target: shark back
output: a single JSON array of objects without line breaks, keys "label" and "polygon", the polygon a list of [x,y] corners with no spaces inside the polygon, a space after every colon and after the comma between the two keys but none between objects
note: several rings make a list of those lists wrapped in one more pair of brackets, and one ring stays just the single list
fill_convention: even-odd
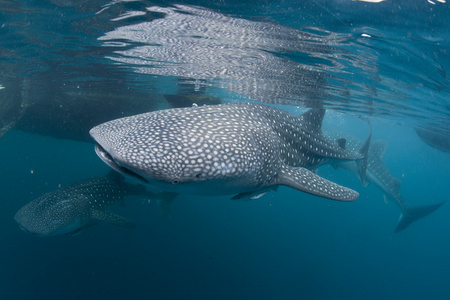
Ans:
[{"label": "shark back", "polygon": [[368,158],[367,173],[369,173],[370,181],[374,183],[381,188],[388,197],[396,201],[400,201],[401,197],[400,191],[401,181],[397,178],[393,177],[390,172],[386,167],[383,161],[384,156],[386,149],[387,143],[384,141],[374,141],[371,146],[368,153]]}]

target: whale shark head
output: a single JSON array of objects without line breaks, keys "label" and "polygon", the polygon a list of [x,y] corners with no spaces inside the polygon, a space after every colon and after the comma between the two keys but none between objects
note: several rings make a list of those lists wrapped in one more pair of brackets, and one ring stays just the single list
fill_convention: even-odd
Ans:
[{"label": "whale shark head", "polygon": [[80,197],[80,195],[74,195],[79,199],[60,199],[56,197],[43,197],[31,202],[23,207],[15,214],[14,219],[21,227],[21,229],[35,236],[50,236],[67,234],[85,226],[90,222],[90,212],[83,209],[84,204],[88,201],[86,197]]},{"label": "whale shark head", "polygon": [[[190,192],[199,194],[234,193],[243,191],[243,186],[256,185],[261,181],[267,181],[274,176],[273,169],[280,166],[275,153],[277,141],[268,127],[252,128],[241,117],[245,110],[228,110],[220,106],[204,106],[189,108],[173,109],[148,113],[107,122],[91,129],[90,133],[96,142],[96,152],[103,161],[115,170],[156,187],[173,191]],[[271,147],[272,151],[263,151]]]},{"label": "whale shark head", "polygon": [[122,176],[112,171],[107,176],[90,178],[47,193],[30,202],[24,206],[15,214],[14,219],[24,231],[36,236],[43,237],[67,234],[77,232],[97,222],[105,222],[119,226],[129,228],[136,226],[127,220],[104,209],[111,204],[123,201],[124,197],[128,195],[151,195],[146,193],[143,186],[137,186],[126,183]]}]

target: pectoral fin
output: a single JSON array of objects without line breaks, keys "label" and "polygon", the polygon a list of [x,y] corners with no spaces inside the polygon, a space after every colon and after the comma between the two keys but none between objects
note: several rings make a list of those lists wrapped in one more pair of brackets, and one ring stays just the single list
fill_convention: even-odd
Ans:
[{"label": "pectoral fin", "polygon": [[99,221],[109,223],[118,226],[126,228],[136,228],[135,224],[122,217],[107,211],[103,210],[96,210],[92,212],[92,218]]},{"label": "pectoral fin", "polygon": [[315,174],[307,169],[301,167],[283,166],[279,172],[278,177],[275,184],[283,185],[314,195],[334,200],[345,201],[352,201],[357,199],[359,195],[357,192],[327,180]]},{"label": "pectoral fin", "polygon": [[235,200],[248,201],[258,199],[265,195],[266,194],[273,189],[272,186],[271,188],[267,188],[260,190],[255,191],[247,192],[240,193],[232,197],[231,200]]},{"label": "pectoral fin", "polygon": [[159,199],[157,199],[157,203],[160,210],[166,219],[170,219],[170,211],[171,205],[173,201],[178,194],[169,192],[163,192],[159,194],[158,195]]}]

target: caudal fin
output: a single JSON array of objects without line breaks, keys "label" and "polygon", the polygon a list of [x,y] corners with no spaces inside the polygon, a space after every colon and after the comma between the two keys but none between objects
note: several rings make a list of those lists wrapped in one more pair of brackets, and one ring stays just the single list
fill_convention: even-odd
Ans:
[{"label": "caudal fin", "polygon": [[438,204],[429,205],[423,206],[417,206],[407,207],[402,213],[400,217],[396,227],[395,232],[399,232],[405,229],[411,224],[416,221],[427,216],[432,213],[440,207],[445,201]]}]

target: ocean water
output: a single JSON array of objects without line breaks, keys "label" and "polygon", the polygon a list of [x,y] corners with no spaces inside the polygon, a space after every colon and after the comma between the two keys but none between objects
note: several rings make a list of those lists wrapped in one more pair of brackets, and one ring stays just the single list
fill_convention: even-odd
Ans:
[{"label": "ocean water", "polygon": [[[373,128],[372,140],[384,140],[387,146],[382,162],[393,177],[401,180],[401,195],[409,206],[437,204],[450,199],[450,154],[441,148],[449,146],[450,134],[449,65],[449,7],[445,0],[384,1],[377,3],[345,0],[313,1],[88,1],[54,0],[50,1],[3,1],[0,10],[0,299],[448,299],[450,295],[450,241],[449,202],[399,232],[394,232],[401,211],[394,201],[385,202],[382,190],[374,184],[363,186],[357,177],[349,171],[327,165],[319,167],[318,174],[360,192],[360,198],[353,202],[331,201],[284,187],[253,201],[231,201],[229,196],[203,197],[181,194],[172,204],[169,218],[164,217],[154,199],[134,197],[110,209],[137,224],[137,229],[128,229],[101,223],[87,228],[74,235],[39,237],[26,234],[13,219],[20,208],[43,194],[91,177],[106,175],[109,169],[96,155],[88,131],[95,125],[119,117],[166,108],[223,102],[256,101],[276,106],[297,114],[309,107],[324,106],[327,110],[323,128],[365,140],[369,131],[368,118]],[[438,134],[438,139],[428,143],[417,135],[415,128],[425,128]]]}]

